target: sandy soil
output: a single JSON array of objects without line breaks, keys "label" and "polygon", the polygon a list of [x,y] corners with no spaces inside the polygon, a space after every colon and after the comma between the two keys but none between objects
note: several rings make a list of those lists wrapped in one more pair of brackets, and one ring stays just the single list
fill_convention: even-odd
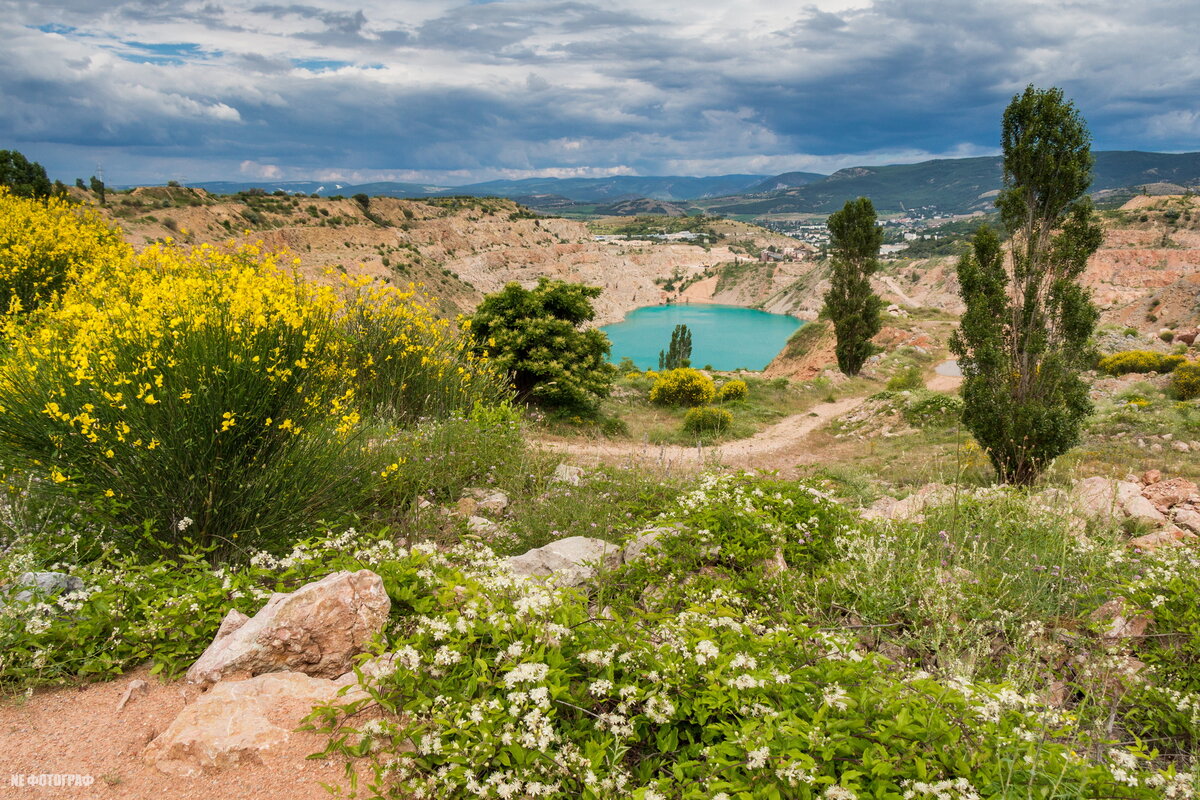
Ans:
[{"label": "sandy soil", "polygon": [[[44,798],[115,798],[124,800],[323,800],[331,796],[319,782],[340,784],[344,776],[344,762],[306,759],[323,748],[325,738],[313,733],[298,732],[260,764],[245,765],[196,778],[168,776],[140,759],[146,744],[169,725],[182,708],[201,694],[199,688],[178,682],[164,683],[148,675],[145,667],[112,681],[38,692],[28,699],[0,699],[0,799],[13,800]],[[15,786],[12,777],[48,774],[90,775],[94,781],[90,787]],[[129,683],[137,678],[149,682],[149,692],[133,699],[118,713],[116,706]]]},{"label": "sandy soil", "polygon": [[863,399],[855,397],[817,406],[810,411],[788,417],[748,438],[726,443],[716,447],[704,448],[603,441],[586,442],[570,441],[539,441],[540,446],[590,463],[629,463],[665,467],[697,468],[714,464],[751,469],[787,470],[799,464],[817,463],[821,455],[804,445],[809,434],[859,405]]}]

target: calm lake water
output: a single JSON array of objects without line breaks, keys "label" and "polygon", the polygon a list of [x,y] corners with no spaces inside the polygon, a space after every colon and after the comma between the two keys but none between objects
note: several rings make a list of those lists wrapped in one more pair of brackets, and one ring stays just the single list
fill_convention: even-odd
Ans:
[{"label": "calm lake water", "polygon": [[710,364],[717,370],[762,369],[778,354],[788,339],[803,322],[793,317],[728,305],[682,304],[643,307],[630,312],[622,322],[601,327],[612,342],[611,360],[615,363],[628,356],[642,369],[657,369],[659,351],[667,351],[674,326],[686,324],[692,333],[692,365],[698,368]]}]

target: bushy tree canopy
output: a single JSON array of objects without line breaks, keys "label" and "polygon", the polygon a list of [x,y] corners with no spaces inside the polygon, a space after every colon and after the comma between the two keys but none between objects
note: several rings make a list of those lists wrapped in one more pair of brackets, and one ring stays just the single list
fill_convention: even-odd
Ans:
[{"label": "bushy tree canopy", "polygon": [[602,293],[600,288],[568,283],[542,277],[535,288],[527,290],[514,281],[500,291],[486,296],[471,319],[471,330],[480,351],[486,352],[499,370],[510,375],[519,398],[547,406],[589,408],[610,392],[616,369],[606,361],[612,345],[600,330],[581,330],[580,326],[595,316],[591,301]]},{"label": "bushy tree canopy", "polygon": [[45,170],[40,163],[28,161],[24,155],[16,151],[0,150],[0,185],[5,185],[9,187],[13,195],[20,197],[45,198],[51,196],[52,186]]},{"label": "bushy tree canopy", "polygon": [[1082,423],[1091,410],[1087,387],[1078,373],[1090,363],[1088,342],[1098,315],[1087,291],[1077,282],[1091,254],[1097,250],[1103,238],[1089,198],[1081,197],[1091,182],[1090,136],[1077,109],[1057,89],[1039,90],[1030,86],[1007,107],[1002,120],[1003,188],[996,202],[1010,243],[1006,252],[994,231],[982,227],[958,266],[961,293],[967,307],[951,344],[963,370],[964,422],[987,452],[1002,482],[1029,484],[1058,456],[1078,442]]},{"label": "bushy tree canopy", "polygon": [[826,293],[823,313],[833,322],[836,338],[836,353],[839,369],[847,375],[856,375],[871,353],[871,339],[881,328],[880,312],[883,303],[870,287],[870,275],[878,269],[878,255],[883,236],[882,229],[876,225],[876,214],[869,197],[845,202],[843,209],[830,215],[827,225],[830,232],[832,270],[830,290]]}]

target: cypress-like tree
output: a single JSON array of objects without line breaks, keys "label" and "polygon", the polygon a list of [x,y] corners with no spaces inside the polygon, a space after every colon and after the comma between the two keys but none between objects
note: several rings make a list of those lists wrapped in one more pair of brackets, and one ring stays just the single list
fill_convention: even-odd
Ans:
[{"label": "cypress-like tree", "polygon": [[880,313],[883,303],[870,287],[870,275],[878,269],[878,255],[883,236],[882,229],[876,225],[876,214],[870,199],[861,197],[845,203],[843,209],[832,214],[826,223],[830,233],[830,248],[832,267],[831,286],[825,297],[825,304],[822,314],[832,321],[836,337],[836,354],[839,370],[848,375],[857,375],[871,352],[871,339],[881,329]]},{"label": "cypress-like tree", "polygon": [[967,309],[951,342],[963,372],[964,423],[988,454],[1001,482],[1028,485],[1056,458],[1078,442],[1082,425],[1092,407],[1080,372],[1089,365],[1088,342],[1099,314],[1078,279],[1103,238],[1090,201],[1084,194],[1091,182],[1090,136],[1080,114],[1059,89],[1037,90],[1031,85],[1006,108],[1002,121],[1003,188],[996,202],[1009,243],[1006,251],[996,234],[985,226],[976,233],[971,250],[958,263],[959,288]]},{"label": "cypress-like tree", "polygon": [[668,350],[664,352],[660,350],[659,359],[659,370],[667,370],[689,366],[692,350],[692,335],[686,324],[677,324],[673,330]]}]

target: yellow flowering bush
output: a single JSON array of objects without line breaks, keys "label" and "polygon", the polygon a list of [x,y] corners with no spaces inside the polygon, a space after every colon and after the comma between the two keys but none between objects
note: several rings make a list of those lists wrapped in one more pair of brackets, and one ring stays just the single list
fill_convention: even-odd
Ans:
[{"label": "yellow flowering bush", "polygon": [[404,460],[391,427],[410,418],[470,411],[477,403],[498,400],[501,390],[485,364],[469,358],[449,323],[440,322],[409,293],[358,281],[342,287],[305,282],[255,246],[227,250],[207,245],[189,249],[166,244],[80,264],[76,281],[62,293],[61,300],[7,331],[8,358],[0,365],[0,455],[6,466],[44,476],[49,484],[74,493],[108,519],[132,530],[151,520],[148,530],[169,547],[185,536],[228,557],[247,544],[281,545],[303,525],[331,512],[360,508],[395,479]]},{"label": "yellow flowering bush", "polygon": [[728,381],[721,386],[718,392],[718,399],[723,402],[743,400],[747,398],[749,392],[747,383],[743,380],[739,379],[734,379]]},{"label": "yellow flowering bush", "polygon": [[57,295],[88,264],[125,259],[130,251],[117,232],[107,226],[91,211],[70,204],[59,198],[40,200],[12,196],[8,187],[0,186],[0,311],[10,315],[35,308]]},{"label": "yellow flowering bush", "polygon": [[718,392],[712,379],[692,368],[679,368],[662,372],[651,389],[649,398],[652,403],[663,405],[686,406],[699,406],[712,402]]}]

